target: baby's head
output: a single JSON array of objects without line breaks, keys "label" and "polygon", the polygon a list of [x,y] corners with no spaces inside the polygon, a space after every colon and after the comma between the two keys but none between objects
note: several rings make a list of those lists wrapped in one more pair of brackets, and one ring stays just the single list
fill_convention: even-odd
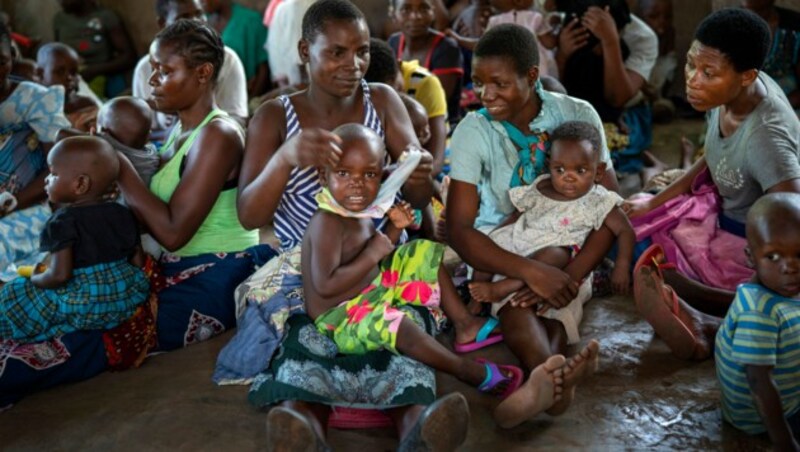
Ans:
[{"label": "baby's head", "polygon": [[39,84],[40,80],[38,74],[38,67],[35,61],[27,58],[20,58],[13,61],[11,72],[11,75],[15,76],[20,80],[31,81]]},{"label": "baby's head", "polygon": [[569,199],[577,199],[589,192],[595,184],[601,180],[605,171],[605,163],[600,161],[600,151],[602,144],[600,133],[594,126],[589,123],[581,121],[569,121],[562,124],[552,132],[550,138],[551,144],[548,161],[553,186],[556,191]]},{"label": "baby's head", "polygon": [[668,30],[673,27],[673,5],[672,0],[639,0],[639,14],[645,21],[656,33],[659,38],[665,36]]},{"label": "baby's head", "polygon": [[57,204],[68,204],[99,201],[117,179],[119,171],[119,161],[116,153],[109,143],[99,137],[87,136],[67,138],[58,142],[49,153],[47,158],[50,174],[46,177],[45,190],[50,201]]},{"label": "baby's head", "polygon": [[527,10],[532,8],[535,0],[490,0],[490,4],[493,9],[496,13],[503,13],[511,11]]},{"label": "baby's head", "polygon": [[136,149],[142,149],[148,141],[152,118],[152,110],[145,101],[139,98],[128,96],[120,96],[112,99],[105,103],[97,114],[97,133],[108,135],[126,146]]},{"label": "baby's head", "polygon": [[417,137],[421,145],[425,146],[431,137],[431,131],[428,116],[428,112],[422,104],[412,97],[404,93],[399,93],[405,107],[409,115]]},{"label": "baby's head", "polygon": [[385,146],[381,137],[371,129],[360,124],[351,123],[340,126],[332,132],[342,139],[340,146],[342,152],[340,160],[335,167],[326,167],[321,173],[322,181],[338,204],[350,211],[359,212],[368,208],[376,199],[381,183],[385,153]]},{"label": "baby's head", "polygon": [[397,56],[387,42],[376,38],[370,38],[370,62],[367,71],[364,76],[365,80],[371,83],[383,83],[393,87],[399,92],[404,91],[403,81],[398,62]]},{"label": "baby's head", "polygon": [[77,92],[79,83],[79,57],[76,51],[70,47],[60,42],[52,42],[44,45],[38,50],[37,55],[38,74],[41,82],[44,86],[53,86],[58,85],[63,86],[68,95]]},{"label": "baby's head", "polygon": [[792,193],[774,193],[762,196],[750,209],[747,216],[746,231],[748,246],[746,251],[755,268],[760,284],[785,297],[792,298],[800,298],[800,228],[800,194]]}]

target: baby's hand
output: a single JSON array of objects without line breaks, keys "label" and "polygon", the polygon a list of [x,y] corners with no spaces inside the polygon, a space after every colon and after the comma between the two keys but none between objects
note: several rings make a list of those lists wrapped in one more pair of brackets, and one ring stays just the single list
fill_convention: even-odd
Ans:
[{"label": "baby's hand", "polygon": [[388,209],[387,214],[393,226],[399,229],[403,229],[413,224],[415,216],[410,204],[406,202],[402,202]]},{"label": "baby's hand", "polygon": [[120,189],[117,183],[113,182],[109,187],[108,191],[102,195],[102,200],[105,202],[114,202],[119,198],[120,194]]},{"label": "baby's hand", "polygon": [[630,283],[631,285],[629,266],[625,266],[617,265],[611,273],[611,277],[612,289],[615,294],[624,295],[628,295],[630,292]]},{"label": "baby's hand", "polygon": [[390,239],[384,234],[380,232],[377,232],[370,240],[366,248],[367,252],[371,253],[377,262],[379,261],[393,252],[394,246]]}]

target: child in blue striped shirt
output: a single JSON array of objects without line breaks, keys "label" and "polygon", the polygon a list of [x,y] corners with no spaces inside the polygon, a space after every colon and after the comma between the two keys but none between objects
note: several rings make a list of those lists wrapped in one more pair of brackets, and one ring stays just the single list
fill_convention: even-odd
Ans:
[{"label": "child in blue striped shirt", "polygon": [[763,196],[750,209],[746,222],[747,253],[756,271],[756,282],[740,285],[716,338],[715,355],[717,372],[722,394],[722,412],[724,419],[736,427],[750,434],[767,432],[777,450],[797,450],[800,431],[800,314],[800,233],[800,193],[776,193]]}]

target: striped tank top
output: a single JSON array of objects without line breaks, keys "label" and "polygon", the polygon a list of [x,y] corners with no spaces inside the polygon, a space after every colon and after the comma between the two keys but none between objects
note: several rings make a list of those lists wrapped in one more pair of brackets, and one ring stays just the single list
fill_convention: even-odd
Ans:
[{"label": "striped tank top", "polygon": [[[317,168],[313,167],[293,168],[281,199],[274,215],[274,231],[279,240],[282,249],[287,250],[301,243],[303,236],[312,216],[316,211],[318,206],[314,196],[321,190]],[[364,115],[363,124],[376,132],[380,137],[384,139],[384,132],[381,120],[371,101],[369,87],[366,81],[362,80],[361,84],[363,89]],[[287,132],[286,141],[300,133],[301,129],[296,112],[288,96],[278,97],[285,110]],[[377,225],[381,230],[387,221],[383,219]]]}]

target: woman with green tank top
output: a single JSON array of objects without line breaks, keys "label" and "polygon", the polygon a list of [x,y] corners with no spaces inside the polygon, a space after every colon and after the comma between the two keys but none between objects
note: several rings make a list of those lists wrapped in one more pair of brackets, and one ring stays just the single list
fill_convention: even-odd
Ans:
[{"label": "woman with green tank top", "polygon": [[158,265],[160,274],[151,281],[158,294],[157,327],[158,350],[174,349],[207,339],[235,325],[233,292],[236,286],[252,272],[257,255],[271,257],[273,253],[269,246],[258,247],[258,230],[248,231],[239,222],[236,210],[237,182],[244,144],[244,134],[239,125],[215,106],[213,87],[224,57],[224,47],[217,33],[202,22],[181,20],[161,31],[151,45],[150,56],[153,73],[149,81],[153,89],[152,100],[158,110],[176,112],[180,120],[161,149],[162,167],[153,177],[149,188],[139,180],[130,164],[124,158],[119,183],[128,204],[163,249]]}]

